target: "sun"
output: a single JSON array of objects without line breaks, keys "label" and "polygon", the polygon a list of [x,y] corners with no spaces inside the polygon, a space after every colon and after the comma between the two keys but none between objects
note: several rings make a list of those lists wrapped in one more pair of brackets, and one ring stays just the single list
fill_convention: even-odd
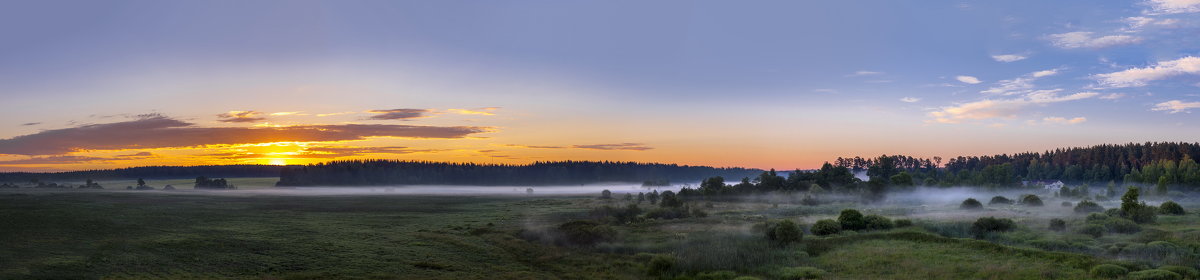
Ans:
[{"label": "sun", "polygon": [[268,164],[271,165],[277,165],[281,166],[283,165],[287,165],[287,159],[279,158],[273,158],[268,160]]}]

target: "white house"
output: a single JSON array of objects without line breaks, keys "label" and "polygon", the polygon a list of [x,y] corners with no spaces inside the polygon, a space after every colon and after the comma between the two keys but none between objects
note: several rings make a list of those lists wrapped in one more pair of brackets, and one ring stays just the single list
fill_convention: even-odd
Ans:
[{"label": "white house", "polygon": [[1066,185],[1062,181],[1058,180],[1040,180],[1038,181],[1025,181],[1023,182],[1025,186],[1041,186],[1047,191],[1052,193],[1056,193]]}]

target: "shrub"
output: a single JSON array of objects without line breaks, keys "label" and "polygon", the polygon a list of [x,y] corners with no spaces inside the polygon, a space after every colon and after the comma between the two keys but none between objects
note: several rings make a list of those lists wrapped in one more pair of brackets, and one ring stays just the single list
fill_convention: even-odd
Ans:
[{"label": "shrub", "polygon": [[826,272],[818,268],[810,267],[786,267],[780,269],[776,272],[776,276],[780,279],[792,280],[795,279],[818,279],[822,277]]},{"label": "shrub", "polygon": [[840,224],[842,229],[847,230],[856,230],[854,231],[865,229],[866,225],[863,215],[859,211],[852,209],[846,209],[842,210],[837,220]]},{"label": "shrub", "polygon": [[1055,218],[1049,221],[1049,229],[1055,231],[1062,231],[1066,229],[1066,224],[1064,220]]},{"label": "shrub", "polygon": [[974,199],[975,198],[969,198],[965,200],[960,204],[960,209],[972,210],[976,210],[984,208],[983,207],[983,206],[979,201]]},{"label": "shrub", "polygon": [[610,190],[604,189],[601,193],[600,199],[611,199],[612,197],[612,193]]},{"label": "shrub", "polygon": [[1135,207],[1129,210],[1122,210],[1122,216],[1140,224],[1147,223],[1154,223],[1157,218],[1157,214],[1158,210],[1154,207],[1143,205],[1138,206],[1140,207]]},{"label": "shrub", "polygon": [[784,244],[801,241],[803,236],[803,232],[798,225],[790,220],[784,220],[768,225],[766,234],[768,239],[774,241]]},{"label": "shrub", "polygon": [[1128,274],[1128,279],[1135,280],[1176,280],[1183,279],[1182,275],[1177,273],[1166,270],[1158,269],[1152,269],[1148,270],[1145,270],[1133,272]]},{"label": "shrub", "polygon": [[1095,224],[1088,224],[1077,230],[1078,233],[1088,235],[1094,238],[1098,238],[1102,236],[1106,230],[1104,226],[1099,225]]},{"label": "shrub", "polygon": [[593,245],[600,242],[610,241],[617,233],[609,226],[592,221],[584,220],[577,220],[565,223],[559,226],[559,230],[569,243],[581,245]]},{"label": "shrub", "polygon": [[1109,232],[1124,233],[1135,233],[1141,231],[1141,227],[1136,223],[1127,219],[1113,217],[1101,223]]},{"label": "shrub", "polygon": [[669,272],[675,265],[676,261],[673,256],[665,255],[654,255],[649,261],[646,266],[647,270],[647,274],[651,276],[663,276]]},{"label": "shrub", "polygon": [[697,273],[694,279],[699,280],[729,280],[733,279],[738,276],[735,272],[726,270],[718,271],[705,272]]},{"label": "shrub", "polygon": [[821,236],[825,235],[836,234],[842,231],[842,227],[839,222],[829,219],[818,220],[811,228],[810,231],[815,235]]},{"label": "shrub", "polygon": [[913,224],[912,220],[906,219],[898,219],[894,221],[894,226],[897,228],[912,226]]},{"label": "shrub", "polygon": [[1005,197],[1001,196],[995,196],[989,201],[988,205],[992,205],[1001,204],[1010,205],[1014,203],[1013,201]]},{"label": "shrub", "polygon": [[1096,266],[1095,266],[1090,270],[1090,274],[1094,277],[1101,278],[1118,278],[1127,274],[1129,270],[1121,266],[1110,264],[1101,264]]},{"label": "shrub", "polygon": [[988,217],[978,218],[969,231],[978,238],[988,233],[1009,231],[1015,227],[1015,222],[1011,219]]},{"label": "shrub", "polygon": [[872,230],[883,230],[892,229],[894,226],[893,222],[889,219],[885,217],[878,215],[871,214],[864,217],[865,224],[867,229]]},{"label": "shrub", "polygon": [[1159,213],[1167,215],[1184,215],[1186,212],[1179,204],[1172,201],[1166,201],[1161,204],[1159,208]]},{"label": "shrub", "polygon": [[1170,265],[1166,265],[1158,268],[1159,269],[1174,272],[1181,275],[1185,279],[1200,279],[1200,271],[1194,268],[1182,266]]},{"label": "shrub", "polygon": [[1106,209],[1094,202],[1087,200],[1082,200],[1074,207],[1074,212],[1079,213],[1089,213],[1102,212]]},{"label": "shrub", "polygon": [[1026,206],[1039,207],[1044,205],[1043,201],[1037,196],[1032,194],[1023,195],[1020,199],[1020,204]]}]

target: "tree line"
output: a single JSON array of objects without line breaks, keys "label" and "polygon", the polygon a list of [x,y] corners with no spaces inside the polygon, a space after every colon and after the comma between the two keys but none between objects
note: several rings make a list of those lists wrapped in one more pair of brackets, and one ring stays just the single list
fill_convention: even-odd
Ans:
[{"label": "tree line", "polygon": [[668,182],[684,183],[697,181],[708,176],[724,176],[737,177],[752,176],[763,171],[758,169],[738,168],[723,168],[653,163],[598,161],[567,161],[537,162],[523,165],[433,162],[425,161],[385,160],[346,160],[300,166],[288,166],[281,170],[278,186],[347,186],[380,185],[565,185],[610,182],[647,183],[660,184]]},{"label": "tree line", "polygon": [[193,178],[202,176],[234,178],[249,177],[278,177],[283,166],[267,165],[212,165],[210,166],[149,166],[114,169],[43,173],[27,172],[18,172],[0,173],[0,182],[23,182],[46,181],[80,181],[90,179],[102,180],[109,179],[122,179],[141,178],[160,179]]}]

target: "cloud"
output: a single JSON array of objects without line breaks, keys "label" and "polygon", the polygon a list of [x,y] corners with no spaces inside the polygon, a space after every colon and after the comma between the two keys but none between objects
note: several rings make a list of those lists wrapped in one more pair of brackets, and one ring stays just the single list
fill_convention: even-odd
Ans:
[{"label": "cloud", "polygon": [[1114,100],[1119,99],[1125,97],[1125,94],[1119,93],[1112,93],[1107,95],[1099,97],[1101,99],[1110,100]]},{"label": "cloud", "polygon": [[1110,35],[1098,37],[1093,37],[1091,32],[1078,31],[1058,34],[1053,34],[1047,36],[1054,46],[1066,49],[1085,48],[1103,48],[1121,45],[1133,44],[1141,42],[1143,38],[1127,35]]},{"label": "cloud", "polygon": [[1027,93],[1031,92],[1034,85],[1032,83],[1040,78],[1057,74],[1058,69],[1050,69],[1048,70],[1037,71],[1009,80],[1002,80],[996,83],[997,85],[981,92],[985,94],[1011,95]]},{"label": "cloud", "polygon": [[1200,0],[1150,0],[1144,3],[1151,7],[1152,11],[1148,12],[1148,14],[1166,14],[1189,13],[1200,12]]},{"label": "cloud", "polygon": [[991,56],[995,61],[1002,62],[1013,62],[1022,60],[1027,59],[1027,57],[1022,55],[1016,54],[1003,54],[1001,55],[995,55]]},{"label": "cloud", "polygon": [[1104,86],[1121,88],[1122,87],[1136,87],[1145,86],[1149,81],[1160,80],[1175,76],[1190,74],[1195,75],[1200,73],[1200,57],[1189,56],[1174,60],[1166,61],[1161,61],[1153,66],[1142,68],[1134,68],[1112,73],[1100,74],[1094,76]]},{"label": "cloud", "polygon": [[489,132],[490,127],[458,126],[453,127],[367,124],[309,125],[274,127],[198,127],[193,124],[162,116],[155,115],[131,121],[86,125],[70,128],[51,130],[0,140],[0,154],[37,155],[57,155],[76,151],[192,147],[209,145],[284,142],[317,142],[361,140],[372,137],[438,138],[449,139],[466,137],[473,134]]},{"label": "cloud", "polygon": [[301,115],[308,115],[298,111],[296,112],[279,112],[271,113],[270,116],[282,116]]},{"label": "cloud", "polygon": [[221,119],[217,120],[221,122],[232,123],[237,123],[256,122],[261,121],[267,119],[259,116],[263,113],[254,111],[229,111],[229,112],[216,115]]},{"label": "cloud", "polygon": [[41,124],[41,122],[29,122],[31,123],[26,123],[20,124],[23,126],[32,126]]},{"label": "cloud", "polygon": [[972,84],[978,84],[982,82],[977,78],[972,76],[959,75],[961,76],[955,76],[956,80],[957,80],[963,83]]},{"label": "cloud", "polygon": [[293,152],[279,153],[267,153],[243,151],[237,151],[218,153],[205,154],[201,156],[225,159],[251,159],[274,158],[313,158],[328,159],[373,154],[397,154],[430,153],[444,151],[439,149],[412,149],[408,147],[392,146],[370,147],[332,146],[324,146],[322,147],[307,147]]},{"label": "cloud", "polygon": [[1095,92],[1081,92],[1065,96],[1059,96],[1056,91],[1040,91],[1032,93],[1020,98],[1010,99],[987,99],[961,104],[954,106],[943,107],[936,111],[928,113],[933,122],[953,124],[971,120],[982,120],[998,118],[1010,119],[1014,118],[1021,112],[1032,106],[1092,98],[1100,94]]},{"label": "cloud", "polygon": [[378,114],[368,118],[370,119],[375,120],[408,120],[426,117],[428,116],[426,114],[431,112],[431,110],[425,109],[392,109],[388,110],[372,110],[367,112]]},{"label": "cloud", "polygon": [[845,75],[848,77],[871,76],[880,75],[884,74],[884,72],[862,70],[855,72],[851,74]]},{"label": "cloud", "polygon": [[1062,117],[1047,117],[1042,119],[1042,123],[1045,124],[1067,125],[1071,125],[1086,122],[1087,119],[1083,117],[1077,117],[1069,119]]},{"label": "cloud", "polygon": [[451,113],[466,115],[496,115],[492,112],[499,109],[499,107],[484,107],[486,108],[466,109],[448,109],[447,111]]},{"label": "cloud", "polygon": [[354,114],[359,112],[355,112],[351,111],[349,112],[344,112],[328,113],[316,114],[316,116],[320,117],[335,116],[339,115]]},{"label": "cloud", "polygon": [[1178,100],[1172,100],[1156,104],[1154,108],[1151,109],[1154,111],[1169,111],[1168,113],[1174,114],[1175,113],[1186,112],[1190,113],[1189,109],[1193,109],[1200,108],[1200,102],[1185,102]]},{"label": "cloud", "polygon": [[1120,30],[1124,32],[1137,32],[1149,27],[1175,27],[1181,22],[1176,19],[1157,19],[1149,17],[1128,17],[1122,20],[1129,26]]},{"label": "cloud", "polygon": [[526,145],[508,144],[504,146],[512,147],[531,148],[538,149],[565,149],[569,148],[578,149],[607,150],[643,151],[653,149],[653,148],[640,143],[617,143],[615,144],[594,144],[582,145],[560,146],[548,146]]},{"label": "cloud", "polygon": [[106,163],[114,161],[129,160],[137,160],[158,157],[157,155],[147,152],[141,152],[133,154],[121,155],[110,157],[79,156],[67,155],[57,156],[33,157],[26,159],[4,161],[0,161],[0,166],[7,165],[25,165],[48,164],[70,164],[93,163]]},{"label": "cloud", "polygon": [[900,99],[900,101],[908,103],[913,103],[918,102],[922,99],[919,98],[911,97],[904,97]]}]

